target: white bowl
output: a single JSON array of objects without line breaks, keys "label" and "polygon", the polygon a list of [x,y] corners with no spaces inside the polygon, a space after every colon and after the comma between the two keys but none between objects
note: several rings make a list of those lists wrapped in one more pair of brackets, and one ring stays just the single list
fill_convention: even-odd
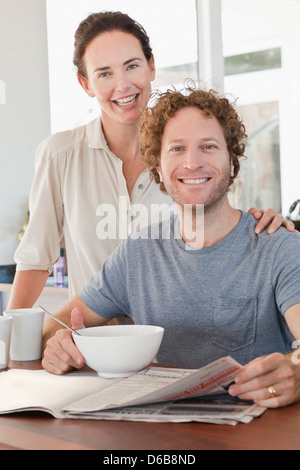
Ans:
[{"label": "white bowl", "polygon": [[87,365],[96,371],[103,377],[123,377],[131,375],[143,369],[151,363],[155,358],[159,350],[164,332],[162,327],[147,325],[112,325],[87,328],[78,330],[79,335],[72,333],[74,342],[84,357]]}]

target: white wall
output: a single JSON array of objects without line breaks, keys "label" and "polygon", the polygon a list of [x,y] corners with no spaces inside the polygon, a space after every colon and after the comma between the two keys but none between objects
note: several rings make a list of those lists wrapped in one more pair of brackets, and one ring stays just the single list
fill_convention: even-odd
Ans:
[{"label": "white wall", "polygon": [[39,142],[50,134],[49,84],[48,71],[46,16],[46,9],[45,0],[0,0],[0,78],[2,91],[0,103],[0,265],[13,263],[13,255],[17,245],[16,237],[23,224],[28,207],[28,196],[34,173],[34,157],[36,148]]}]

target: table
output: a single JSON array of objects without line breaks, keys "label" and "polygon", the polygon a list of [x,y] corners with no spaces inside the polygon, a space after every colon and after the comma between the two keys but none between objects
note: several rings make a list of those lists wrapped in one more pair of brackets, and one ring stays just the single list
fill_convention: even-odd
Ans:
[{"label": "table", "polygon": [[[300,450],[300,402],[287,407],[273,410],[268,410],[260,417],[247,424],[240,423],[235,426],[198,423],[151,423],[135,422],[56,419],[46,414],[35,412],[18,413],[0,416],[0,450],[12,450],[16,449],[27,450],[127,450],[135,451],[142,450],[178,451],[189,450],[189,455],[194,450]],[[14,368],[41,369],[40,360],[31,362],[10,362],[9,367]]]}]

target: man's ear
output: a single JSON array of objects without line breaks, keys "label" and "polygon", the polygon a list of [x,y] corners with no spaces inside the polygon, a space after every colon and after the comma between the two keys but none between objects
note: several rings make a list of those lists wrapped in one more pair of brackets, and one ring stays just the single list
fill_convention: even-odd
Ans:
[{"label": "man's ear", "polygon": [[160,179],[161,183],[162,181],[162,177],[160,169],[160,167],[156,167],[156,170],[159,175]]},{"label": "man's ear", "polygon": [[90,86],[88,80],[87,80],[83,77],[80,75],[78,75],[77,78],[79,83],[87,94],[92,98],[96,96],[95,95]]},{"label": "man's ear", "polygon": [[231,177],[235,176],[234,175],[235,168],[233,163],[231,159]]}]

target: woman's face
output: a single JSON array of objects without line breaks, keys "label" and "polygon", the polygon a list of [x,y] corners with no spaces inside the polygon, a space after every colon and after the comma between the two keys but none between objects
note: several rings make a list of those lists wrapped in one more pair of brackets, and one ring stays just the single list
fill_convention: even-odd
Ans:
[{"label": "woman's face", "polygon": [[87,75],[87,80],[79,76],[79,82],[91,98],[95,96],[101,108],[103,123],[112,120],[127,124],[133,123],[139,120],[141,113],[147,105],[151,91],[151,82],[155,76],[155,69],[153,57],[149,62],[144,55],[140,41],[134,35],[118,31],[112,31],[101,34],[92,40],[87,46],[84,58]]}]

